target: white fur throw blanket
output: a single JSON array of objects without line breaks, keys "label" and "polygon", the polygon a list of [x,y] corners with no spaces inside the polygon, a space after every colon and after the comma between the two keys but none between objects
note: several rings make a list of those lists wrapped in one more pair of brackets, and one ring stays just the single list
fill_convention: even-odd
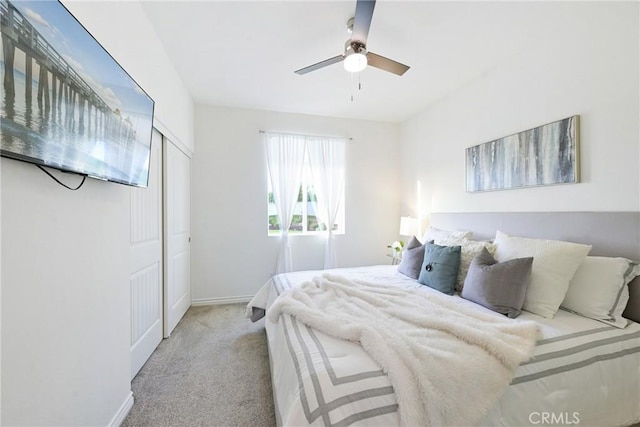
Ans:
[{"label": "white fur throw blanket", "polygon": [[329,335],[359,343],[388,375],[398,400],[401,424],[410,426],[472,425],[480,421],[489,408],[498,400],[510,383],[519,364],[529,359],[538,335],[538,328],[535,322],[514,320],[455,303],[450,297],[433,292],[428,292],[350,280],[341,276],[326,274],[280,294],[266,315],[274,322],[282,312],[294,316],[297,320]]}]

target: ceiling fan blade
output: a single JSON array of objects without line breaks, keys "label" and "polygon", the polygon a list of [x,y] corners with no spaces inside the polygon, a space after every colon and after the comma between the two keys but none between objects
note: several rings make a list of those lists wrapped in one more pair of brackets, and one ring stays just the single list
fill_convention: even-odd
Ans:
[{"label": "ceiling fan blade", "polygon": [[370,66],[384,70],[400,76],[402,76],[410,67],[395,61],[368,51],[367,55],[368,63],[369,67]]},{"label": "ceiling fan blade", "polygon": [[333,57],[317,63],[303,68],[294,72],[297,74],[302,75],[319,69],[342,61],[345,58],[342,54],[337,56]]},{"label": "ceiling fan blade", "polygon": [[375,0],[357,0],[355,15],[351,40],[353,42],[357,41],[366,46],[368,35],[372,20],[375,4]]}]

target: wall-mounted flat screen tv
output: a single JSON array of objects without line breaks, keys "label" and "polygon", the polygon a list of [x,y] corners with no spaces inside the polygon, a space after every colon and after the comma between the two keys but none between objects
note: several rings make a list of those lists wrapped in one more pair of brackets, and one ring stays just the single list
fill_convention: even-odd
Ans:
[{"label": "wall-mounted flat screen tv", "polygon": [[154,102],[58,0],[16,1],[0,0],[1,46],[0,77],[3,87],[0,103],[0,138],[2,156],[81,174],[91,177],[134,186],[147,186]]}]

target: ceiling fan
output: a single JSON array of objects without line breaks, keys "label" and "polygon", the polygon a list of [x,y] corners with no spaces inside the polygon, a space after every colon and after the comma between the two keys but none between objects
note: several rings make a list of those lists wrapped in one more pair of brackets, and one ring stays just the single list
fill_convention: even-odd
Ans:
[{"label": "ceiling fan", "polygon": [[375,5],[375,0],[357,0],[356,7],[355,16],[348,21],[347,26],[353,35],[345,43],[345,53],[295,71],[296,74],[302,75],[336,63],[344,61],[344,66],[347,71],[352,72],[358,72],[363,70],[367,65],[387,71],[397,75],[401,76],[411,67],[371,52],[367,51],[366,44]]}]

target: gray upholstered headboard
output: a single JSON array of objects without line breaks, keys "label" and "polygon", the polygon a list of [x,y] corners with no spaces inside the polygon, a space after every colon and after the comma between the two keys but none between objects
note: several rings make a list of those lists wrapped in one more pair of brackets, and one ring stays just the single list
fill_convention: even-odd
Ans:
[{"label": "gray upholstered headboard", "polygon": [[[640,212],[528,212],[486,213],[431,213],[430,226],[452,230],[457,229],[472,230],[474,239],[489,239],[494,237],[496,229],[511,234],[527,237],[562,240],[593,245],[590,255],[625,257],[634,260],[640,260]],[[640,276],[630,283],[630,299],[623,316],[640,323]]]}]

